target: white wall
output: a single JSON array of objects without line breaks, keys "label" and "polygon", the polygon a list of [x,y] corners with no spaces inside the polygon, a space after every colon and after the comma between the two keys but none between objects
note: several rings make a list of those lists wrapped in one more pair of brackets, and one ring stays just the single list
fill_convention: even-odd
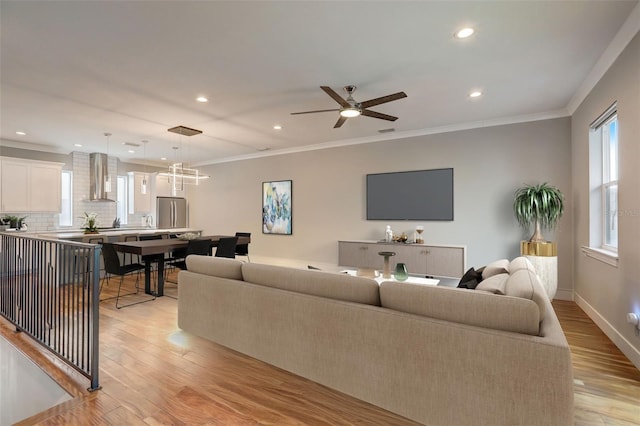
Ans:
[{"label": "white wall", "polygon": [[[637,164],[640,159],[640,34],[637,34],[572,116],[572,159],[575,244],[574,242],[576,300],[580,305],[635,364],[640,369],[640,338],[634,334],[633,327],[626,323],[626,312],[640,313],[640,169]],[[581,254],[579,247],[589,245],[589,171],[588,140],[589,124],[610,106],[616,100],[618,105],[620,170],[619,183],[619,263],[617,268]]]},{"label": "white wall", "polygon": [[[519,254],[519,241],[529,235],[519,228],[512,212],[513,192],[523,184],[547,182],[559,187],[565,194],[570,194],[570,118],[563,118],[343,147],[219,164],[201,168],[212,177],[189,192],[190,225],[213,234],[232,234],[237,231],[253,232],[250,252],[264,256],[281,257],[337,264],[337,240],[382,239],[387,223],[397,232],[412,232],[416,225],[424,225],[426,243],[467,245],[467,265],[477,267],[499,258],[513,258]],[[440,168],[454,167],[454,222],[391,222],[369,221],[365,220],[365,175],[371,173]],[[261,190],[263,181],[293,179],[293,236],[267,235],[261,233]],[[567,214],[561,221],[556,233],[546,233],[547,237],[559,242],[559,296],[572,297],[571,197],[567,197]]]}]

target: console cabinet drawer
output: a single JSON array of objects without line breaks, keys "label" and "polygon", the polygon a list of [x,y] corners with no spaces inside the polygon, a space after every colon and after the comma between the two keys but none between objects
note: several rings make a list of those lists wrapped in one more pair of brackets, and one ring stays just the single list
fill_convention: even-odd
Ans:
[{"label": "console cabinet drawer", "polygon": [[370,242],[338,241],[338,265],[349,267],[383,269],[383,257],[377,253],[387,251],[397,253],[389,259],[392,267],[401,262],[406,264],[409,272],[413,274],[447,277],[461,277],[465,271],[466,255],[464,246],[446,246],[415,244],[395,244]]}]

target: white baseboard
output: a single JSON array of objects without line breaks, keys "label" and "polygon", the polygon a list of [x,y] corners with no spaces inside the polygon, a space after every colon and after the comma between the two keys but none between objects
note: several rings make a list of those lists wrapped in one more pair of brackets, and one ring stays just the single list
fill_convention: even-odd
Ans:
[{"label": "white baseboard", "polygon": [[558,288],[554,297],[554,299],[569,301],[574,301],[574,294],[573,290],[567,290]]},{"label": "white baseboard", "polygon": [[640,368],[640,351],[635,347],[606,320],[599,312],[584,299],[579,294],[575,293],[575,301],[594,322],[612,341],[627,357],[639,370]]}]

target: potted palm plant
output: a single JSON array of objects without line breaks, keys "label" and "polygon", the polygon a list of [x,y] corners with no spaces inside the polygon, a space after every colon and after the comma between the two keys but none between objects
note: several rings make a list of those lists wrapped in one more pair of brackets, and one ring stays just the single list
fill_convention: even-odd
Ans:
[{"label": "potted palm plant", "polygon": [[563,214],[564,208],[564,198],[561,190],[546,183],[535,185],[526,185],[515,192],[513,207],[515,215],[520,225],[528,231],[533,224],[535,228],[534,233],[528,241],[521,241],[521,255],[526,256],[532,263],[550,300],[553,300],[557,290],[557,245],[552,242],[545,241],[541,228],[553,229]]},{"label": "potted palm plant", "polygon": [[545,240],[542,234],[541,228],[554,229],[562,215],[564,210],[564,198],[562,192],[557,188],[552,186],[545,182],[537,185],[527,185],[518,189],[515,193],[514,201],[513,205],[514,213],[519,224],[527,230],[531,228],[531,224],[536,226],[533,234],[528,242],[544,242]]}]

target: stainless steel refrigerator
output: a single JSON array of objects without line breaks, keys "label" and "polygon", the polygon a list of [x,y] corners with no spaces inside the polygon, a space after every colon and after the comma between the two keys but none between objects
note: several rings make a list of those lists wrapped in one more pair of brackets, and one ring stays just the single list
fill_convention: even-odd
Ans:
[{"label": "stainless steel refrigerator", "polygon": [[160,229],[177,228],[187,228],[187,206],[185,198],[175,197],[159,197],[156,198],[157,210],[156,227]]}]

